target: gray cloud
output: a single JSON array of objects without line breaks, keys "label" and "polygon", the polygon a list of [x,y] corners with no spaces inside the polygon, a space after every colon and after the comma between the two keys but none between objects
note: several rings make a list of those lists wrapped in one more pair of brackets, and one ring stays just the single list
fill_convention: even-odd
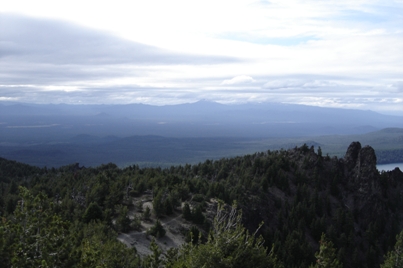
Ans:
[{"label": "gray cloud", "polygon": [[46,85],[61,83],[75,83],[81,81],[92,81],[102,79],[125,77],[144,77],[148,67],[156,66],[217,64],[241,61],[235,58],[215,56],[202,56],[177,53],[134,42],[120,38],[105,32],[85,28],[64,22],[52,20],[40,19],[2,13],[0,17],[0,70],[0,84],[7,85],[19,85],[23,84]]},{"label": "gray cloud", "polygon": [[48,85],[60,83],[74,83],[78,81],[93,80],[124,77],[125,76],[142,76],[147,71],[144,69],[130,69],[127,64],[117,64],[113,65],[99,64],[90,65],[70,64],[63,64],[36,62],[28,62],[12,60],[0,61],[0,69],[5,71],[0,73],[0,84],[7,85],[19,85],[23,84],[28,85]]},{"label": "gray cloud", "polygon": [[175,53],[150,46],[126,40],[104,32],[80,27],[69,23],[52,20],[38,19],[31,18],[14,15],[3,14],[0,18],[0,54],[2,58],[13,59],[22,59],[25,61],[30,61],[55,64],[127,64],[131,63],[138,64],[213,64],[238,61],[237,59],[226,57],[188,55]]}]

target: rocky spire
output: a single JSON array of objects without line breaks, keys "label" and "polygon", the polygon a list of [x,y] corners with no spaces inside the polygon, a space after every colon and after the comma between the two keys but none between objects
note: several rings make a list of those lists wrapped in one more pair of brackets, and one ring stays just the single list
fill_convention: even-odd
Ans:
[{"label": "rocky spire", "polygon": [[375,183],[378,173],[376,166],[377,161],[375,152],[373,148],[369,146],[365,146],[361,149],[361,144],[358,142],[352,142],[348,148],[344,158],[345,163],[350,179],[352,179],[357,187],[359,192],[364,194],[368,194]]},{"label": "rocky spire", "polygon": [[360,142],[356,141],[358,142],[352,142],[348,148],[346,153],[344,157],[344,160],[347,167],[347,170],[350,171],[356,166],[356,164],[360,150],[361,150],[361,146]]}]

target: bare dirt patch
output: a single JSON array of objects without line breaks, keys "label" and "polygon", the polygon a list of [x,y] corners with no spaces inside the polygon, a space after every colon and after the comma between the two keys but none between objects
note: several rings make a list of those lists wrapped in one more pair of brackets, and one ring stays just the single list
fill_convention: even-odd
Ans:
[{"label": "bare dirt patch", "polygon": [[[153,213],[148,221],[142,220],[140,230],[135,230],[128,233],[120,233],[117,238],[120,241],[128,247],[135,247],[138,253],[142,256],[151,254],[150,245],[153,238],[164,253],[170,248],[174,247],[178,247],[185,243],[185,235],[192,225],[182,218],[182,213],[181,208],[177,208],[173,214],[169,216],[159,218],[159,220],[166,231],[165,237],[156,238],[147,234],[147,230],[153,226],[157,219]],[[148,206],[152,212],[153,205],[150,196],[143,196],[132,200],[134,206],[130,206],[129,216],[132,220],[135,217],[142,217],[142,213]],[[142,211],[138,207],[139,201],[142,201]]]}]

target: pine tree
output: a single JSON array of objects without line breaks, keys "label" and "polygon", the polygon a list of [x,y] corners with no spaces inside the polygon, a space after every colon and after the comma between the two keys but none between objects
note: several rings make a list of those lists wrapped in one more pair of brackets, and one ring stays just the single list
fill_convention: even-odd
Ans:
[{"label": "pine tree", "polygon": [[166,212],[165,211],[165,210],[162,198],[162,191],[158,191],[157,195],[154,197],[153,202],[153,210],[156,216],[159,217]]},{"label": "pine tree", "polygon": [[[20,186],[19,191],[22,198],[9,222],[6,223],[3,230],[5,235],[9,236],[11,256],[11,263],[10,267],[58,267],[63,266],[69,251],[65,243],[68,232],[68,223],[63,221],[60,217],[53,213],[52,208],[54,204],[50,202],[45,195],[41,193],[34,197],[29,190]],[[1,263],[6,267],[8,263]]]},{"label": "pine tree", "polygon": [[183,218],[186,220],[190,220],[192,219],[192,215],[189,204],[187,203],[185,203],[182,211]]},{"label": "pine tree", "polygon": [[202,208],[199,204],[197,207],[192,210],[192,215],[191,217],[193,222],[197,224],[203,224],[204,220],[205,222],[205,217],[202,212]]},{"label": "pine tree", "polygon": [[213,224],[212,230],[206,243],[204,244],[194,244],[190,242],[181,247],[177,255],[171,256],[166,262],[167,267],[215,267],[219,268],[240,267],[253,267],[257,268],[264,267],[280,267],[275,259],[272,255],[268,255],[266,249],[263,245],[264,242],[262,237],[256,237],[256,234],[251,234],[242,226],[241,221],[242,214],[233,207],[228,213],[224,209],[219,208],[218,212]]},{"label": "pine tree", "polygon": [[143,267],[148,268],[153,268],[160,267],[160,265],[162,262],[161,258],[162,254],[162,251],[156,243],[154,238],[151,242],[150,245],[150,249],[152,252],[152,254],[145,257],[143,261]]},{"label": "pine tree", "polygon": [[392,268],[403,267],[403,230],[401,233],[397,235],[396,239],[396,243],[393,250],[389,252],[385,258],[385,261],[383,265],[381,265],[381,268]]},{"label": "pine tree", "polygon": [[88,223],[92,220],[96,220],[98,219],[102,220],[103,216],[102,210],[98,204],[94,202],[92,202],[87,208],[83,217],[83,221],[86,223]]},{"label": "pine tree", "polygon": [[320,247],[319,252],[316,253],[315,256],[317,259],[316,263],[313,267],[312,265],[311,268],[317,268],[321,267],[326,268],[342,268],[343,266],[337,258],[336,250],[335,249],[332,242],[327,240],[325,234],[322,234],[320,242]]},{"label": "pine tree", "polygon": [[128,209],[126,206],[120,205],[119,204],[118,209],[119,215],[116,221],[117,229],[122,232],[127,232],[131,229],[130,228],[131,221],[128,215]]},{"label": "pine tree", "polygon": [[166,232],[161,223],[158,219],[155,224],[147,231],[147,234],[149,234],[155,237],[159,238],[165,236],[165,234]]}]

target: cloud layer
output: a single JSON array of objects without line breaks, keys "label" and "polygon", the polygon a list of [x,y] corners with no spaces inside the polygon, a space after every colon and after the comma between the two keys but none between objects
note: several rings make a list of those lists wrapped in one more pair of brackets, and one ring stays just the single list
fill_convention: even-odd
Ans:
[{"label": "cloud layer", "polygon": [[142,4],[118,0],[111,3],[97,3],[97,10],[93,8],[94,3],[73,0],[64,6],[47,2],[44,10],[42,0],[34,3],[15,0],[4,4],[1,10],[15,13],[0,13],[0,101],[13,101],[51,103],[121,103],[140,102],[160,105],[195,101],[203,99],[228,103],[274,101],[336,107],[367,109],[388,113],[403,114],[402,78],[403,74],[403,3],[396,1],[268,1],[204,1],[200,4],[183,1],[148,1]]}]

